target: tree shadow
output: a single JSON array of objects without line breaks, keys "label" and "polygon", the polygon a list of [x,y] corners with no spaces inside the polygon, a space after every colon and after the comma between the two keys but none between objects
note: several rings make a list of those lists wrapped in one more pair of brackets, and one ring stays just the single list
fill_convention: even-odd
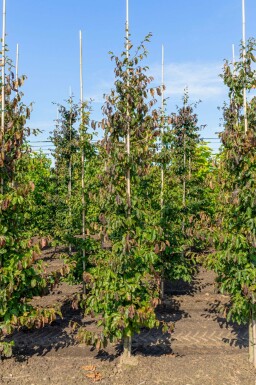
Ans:
[{"label": "tree shadow", "polygon": [[33,328],[31,329],[24,327],[17,331],[16,331],[5,339],[6,342],[14,341],[13,356],[14,359],[20,362],[26,361],[33,356],[45,356],[52,351],[58,352],[60,350],[68,347],[78,345],[74,335],[70,329],[70,321],[81,323],[83,318],[83,313],[79,310],[75,310],[72,308],[70,299],[64,302],[61,308],[63,318],[57,315],[57,318],[51,324],[47,324],[41,328]]},{"label": "tree shadow", "polygon": [[204,309],[205,313],[201,314],[206,318],[211,319],[217,323],[221,329],[228,329],[234,338],[222,338],[222,341],[230,346],[237,347],[240,349],[249,347],[249,341],[248,324],[245,325],[243,324],[240,325],[232,321],[228,321],[223,312],[223,303],[219,300],[215,300],[214,303],[210,303],[208,307]]}]

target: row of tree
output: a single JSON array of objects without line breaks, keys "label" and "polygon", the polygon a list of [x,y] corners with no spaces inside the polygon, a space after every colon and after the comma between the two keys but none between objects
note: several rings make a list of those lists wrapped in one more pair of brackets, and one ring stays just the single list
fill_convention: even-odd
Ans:
[{"label": "row of tree", "polygon": [[[123,339],[125,351],[130,354],[132,335],[144,327],[152,328],[161,325],[154,310],[163,298],[165,279],[190,280],[199,260],[216,271],[221,289],[232,296],[227,309],[229,317],[238,322],[247,322],[250,318],[251,354],[253,358],[253,331],[255,308],[256,271],[255,204],[254,192],[255,182],[255,98],[248,102],[248,131],[244,133],[244,119],[242,107],[242,94],[244,86],[250,90],[255,87],[256,77],[253,68],[255,41],[249,40],[246,52],[246,61],[239,60],[233,68],[226,62],[223,78],[230,91],[229,101],[224,107],[224,130],[221,135],[222,147],[219,156],[213,157],[210,148],[200,139],[197,115],[186,91],[180,108],[170,115],[156,104],[164,88],[151,86],[152,78],[147,75],[148,68],[142,63],[147,55],[146,44],[150,38],[149,34],[133,54],[132,43],[128,41],[128,52],[123,52],[120,57],[112,55],[115,66],[115,83],[102,108],[103,118],[100,122],[90,122],[90,105],[77,103],[70,98],[66,106],[58,105],[60,115],[51,137],[54,144],[54,165],[42,154],[33,154],[29,150],[25,123],[30,111],[22,104],[18,86],[12,79],[11,70],[6,83],[10,90],[6,95],[7,112],[5,116],[5,129],[1,136],[1,157],[0,170],[3,189],[0,198],[1,221],[0,226],[1,263],[0,270],[0,325],[3,350],[8,351],[4,338],[14,327],[29,326],[40,323],[40,317],[50,322],[57,310],[32,309],[28,299],[46,289],[48,282],[43,278],[34,248],[29,240],[36,235],[47,235],[54,241],[70,245],[70,259],[73,267],[71,280],[84,281],[84,292],[79,301],[86,313],[97,319],[99,332],[93,333],[79,327],[78,335],[85,342],[103,346],[109,341]],[[89,126],[101,128],[104,133],[103,139],[96,142]],[[81,237],[82,213],[85,213],[85,238]],[[85,189],[81,189],[81,174],[84,167]],[[81,164],[82,152],[86,161]],[[165,182],[161,183],[161,170]],[[161,322],[164,329],[169,327]]]}]

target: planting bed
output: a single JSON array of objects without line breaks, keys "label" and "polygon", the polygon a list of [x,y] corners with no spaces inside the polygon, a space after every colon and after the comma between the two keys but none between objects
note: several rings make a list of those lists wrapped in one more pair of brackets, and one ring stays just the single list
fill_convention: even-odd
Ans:
[{"label": "planting bed", "polygon": [[[89,319],[83,319],[79,310],[72,310],[71,303],[73,295],[82,290],[81,286],[72,286],[64,281],[47,296],[34,298],[35,303],[41,306],[51,306],[56,303],[62,308],[63,319],[59,318],[53,323],[37,330],[21,331],[14,336],[15,344],[14,357],[1,361],[0,385],[77,385],[97,383],[109,385],[153,385],[157,384],[194,385],[255,385],[256,372],[248,362],[248,338],[247,327],[230,324],[219,312],[218,307],[229,298],[214,291],[214,274],[201,269],[191,285],[180,283],[166,283],[165,304],[158,308],[158,316],[175,324],[175,329],[172,335],[167,334],[163,335],[159,330],[144,331],[133,339],[133,352],[137,360],[128,364],[120,364],[120,346],[110,346],[104,351],[98,352],[90,347],[77,343],[68,322],[72,320],[86,323],[93,328],[95,324]],[[53,249],[46,249],[43,256],[48,272],[62,268],[61,249],[54,254]]]}]

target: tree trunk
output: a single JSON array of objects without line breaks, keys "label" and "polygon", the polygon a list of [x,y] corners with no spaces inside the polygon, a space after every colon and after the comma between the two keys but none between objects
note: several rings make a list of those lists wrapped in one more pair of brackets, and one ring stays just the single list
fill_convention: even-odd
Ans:
[{"label": "tree trunk", "polygon": [[[253,306],[252,315],[252,340],[253,346],[252,344],[253,358],[253,362],[255,369],[256,367],[256,311],[255,313],[254,308]],[[253,305],[255,305],[255,298],[253,294]]]},{"label": "tree trunk", "polygon": [[123,344],[123,356],[126,358],[130,358],[131,356],[132,341],[132,337],[126,337],[128,336],[124,337]]},{"label": "tree trunk", "polygon": [[253,332],[252,331],[253,339],[253,362],[255,369],[256,367],[256,319],[254,315],[252,322],[252,326]]},{"label": "tree trunk", "polygon": [[254,354],[253,337],[253,321],[252,316],[249,321],[249,359],[250,363],[253,363],[254,359]]},{"label": "tree trunk", "polygon": [[161,277],[160,290],[160,295],[161,305],[164,301],[164,290],[165,284],[164,280],[164,276],[163,273]]}]

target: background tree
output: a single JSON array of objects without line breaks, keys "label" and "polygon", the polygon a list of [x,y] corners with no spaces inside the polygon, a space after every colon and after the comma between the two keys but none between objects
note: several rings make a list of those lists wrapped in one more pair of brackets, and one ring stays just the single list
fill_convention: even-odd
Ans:
[{"label": "background tree", "polygon": [[0,139],[1,152],[0,161],[0,178],[3,182],[3,188],[0,194],[0,353],[7,356],[11,354],[12,343],[5,342],[5,336],[15,329],[25,325],[29,327],[50,322],[55,318],[55,309],[34,309],[29,302],[33,295],[39,295],[48,283],[42,276],[41,266],[37,259],[39,250],[33,247],[30,238],[31,233],[27,221],[29,214],[27,208],[28,196],[34,189],[33,181],[23,180],[24,166],[23,158],[27,150],[26,139],[30,132],[26,127],[26,121],[30,115],[30,109],[22,101],[22,94],[19,88],[26,77],[15,80],[10,61],[10,66],[5,81],[5,113],[4,130],[1,134]]},{"label": "background tree", "polygon": [[215,238],[217,251],[210,260],[210,265],[218,274],[217,281],[222,292],[230,293],[230,302],[226,307],[227,317],[239,323],[250,323],[250,360],[253,361],[252,325],[255,320],[256,306],[255,302],[256,280],[256,240],[255,236],[256,228],[255,188],[256,166],[255,150],[256,140],[256,131],[255,127],[256,118],[255,111],[256,101],[255,96],[247,102],[248,116],[248,131],[245,132],[243,109],[243,87],[249,92],[256,87],[256,73],[253,67],[255,60],[255,40],[249,40],[246,49],[245,61],[243,60],[242,47],[239,61],[235,63],[233,69],[230,63],[225,62],[223,77],[224,83],[229,89],[230,102],[224,105],[224,130],[220,135],[222,142],[222,150],[219,162],[219,175],[220,193],[218,199],[218,210],[216,214],[216,225]]}]

